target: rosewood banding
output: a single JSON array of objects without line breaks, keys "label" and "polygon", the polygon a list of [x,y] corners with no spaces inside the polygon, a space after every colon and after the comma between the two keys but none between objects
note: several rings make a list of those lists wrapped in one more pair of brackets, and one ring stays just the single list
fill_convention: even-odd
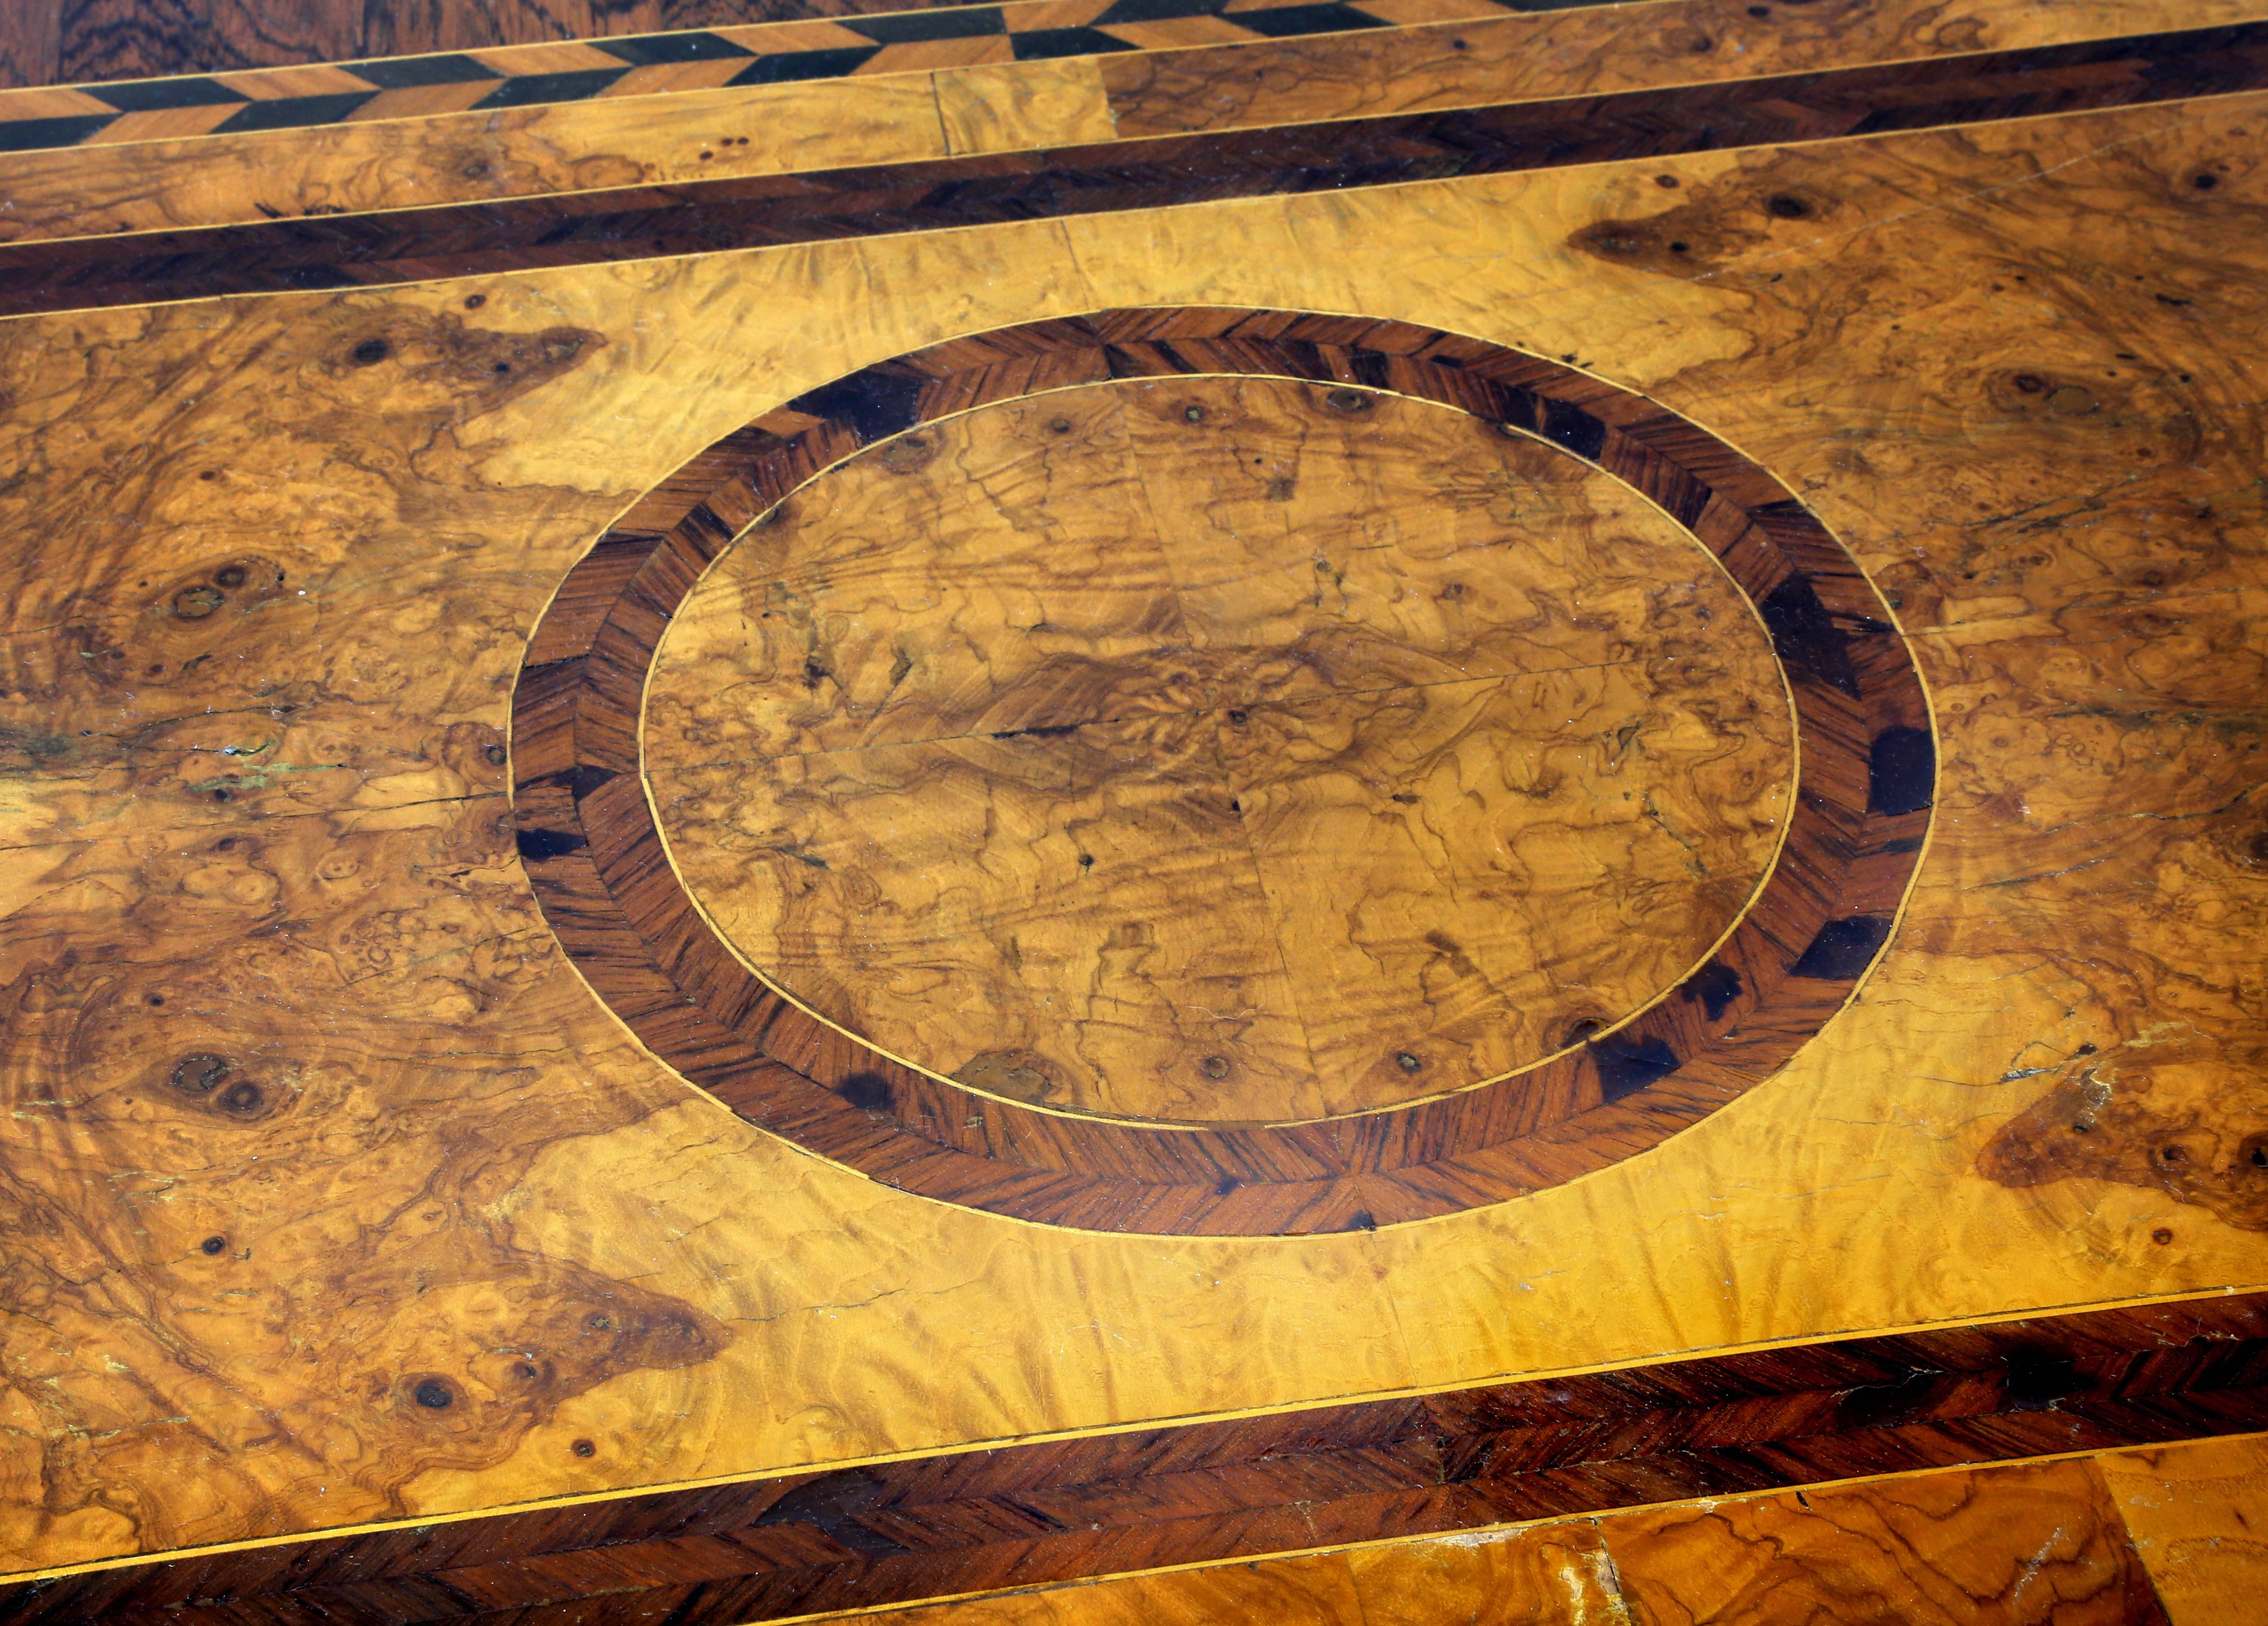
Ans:
[{"label": "rosewood banding", "polygon": [[[514,804],[523,857],[547,919],[592,986],[657,1055],[749,1121],[897,1188],[1021,1219],[1103,1231],[1188,1234],[1287,1234],[1373,1227],[1451,1213],[1565,1182],[1658,1144],[1773,1073],[1840,1008],[1889,934],[1930,819],[1926,804],[1889,813],[1872,805],[1876,739],[1930,726],[1920,681],[1887,609],[1843,547],[1772,477],[1697,427],[1640,396],[1557,364],[1469,338],[1393,322],[1286,312],[1171,308],[1118,310],[998,330],[881,363],[806,395],[702,452],[637,504],[571,572],[533,639],[514,699]],[[639,709],[646,671],[673,613],[733,536],[799,486],[858,450],[946,415],[1075,384],[1197,373],[1265,376],[1406,394],[1547,440],[1617,476],[1687,526],[1764,611],[1794,700],[1802,765],[1785,847],[1749,909],[1708,965],[1624,1026],[1513,1077],[1395,1110],[1300,1123],[1174,1127],[1044,1112],[910,1069],[824,1024],[753,976],[707,924],[667,863],[638,772]]]}]

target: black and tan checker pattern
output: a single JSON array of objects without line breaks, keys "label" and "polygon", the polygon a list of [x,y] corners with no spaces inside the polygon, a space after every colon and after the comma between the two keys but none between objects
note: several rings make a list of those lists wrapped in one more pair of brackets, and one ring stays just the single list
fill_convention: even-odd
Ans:
[{"label": "black and tan checker pattern", "polygon": [[1577,9],[1620,0],[1014,0],[1010,4],[747,26],[335,64],[0,92],[0,152],[217,135],[869,74],[1284,39],[1512,12]]}]

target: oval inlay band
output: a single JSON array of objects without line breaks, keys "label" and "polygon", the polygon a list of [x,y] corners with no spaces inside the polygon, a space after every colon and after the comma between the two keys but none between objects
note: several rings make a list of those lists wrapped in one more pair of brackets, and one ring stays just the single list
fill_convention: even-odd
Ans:
[{"label": "oval inlay band", "polygon": [[[1712,436],[1643,397],[1559,364],[1483,342],[1395,322],[1284,312],[1173,308],[1111,311],[998,330],[881,363],[797,399],[701,452],[644,498],[571,571],[532,640],[515,695],[512,771],[520,850],[546,918],[594,990],[668,1063],[752,1122],[898,1188],[1021,1219],[1106,1231],[1190,1234],[1285,1234],[1373,1227],[1454,1212],[1558,1184],[1653,1146],[1773,1073],[1840,1008],[1885,945],[1927,831],[1934,779],[1930,718],[1918,672],[1884,606],[1848,552],[1771,476]],[[1466,1090],[1374,1111],[1283,1124],[1162,1125],[1046,1109],[978,1091],[899,1062],[820,1019],[752,975],[688,897],[663,849],[641,776],[639,707],[663,632],[699,578],[744,530],[791,494],[865,447],[970,409],[1077,386],[1177,376],[1246,376],[1412,396],[1543,440],[1624,482],[1693,534],[1757,608],[1793,696],[1801,769],[1784,842],[1763,884],[1712,959],[1632,1018],[1527,1070]]]}]

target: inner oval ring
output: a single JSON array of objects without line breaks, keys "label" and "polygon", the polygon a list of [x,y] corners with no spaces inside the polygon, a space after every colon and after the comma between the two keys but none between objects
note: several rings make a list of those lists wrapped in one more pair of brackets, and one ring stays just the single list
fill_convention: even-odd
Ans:
[{"label": "inner oval ring", "polygon": [[[1677,968],[1606,1019],[1581,1023],[1580,1036],[1547,1045],[1541,1053],[1481,1075],[1388,1101],[1329,1111],[1202,1116],[1113,1110],[1094,1105],[1052,1102],[1005,1094],[925,1061],[904,1045],[883,1042],[859,1022],[828,1014],[817,998],[792,988],[729,930],[682,857],[653,773],[649,746],[657,680],[674,664],[682,684],[688,657],[680,651],[673,663],[670,639],[686,622],[675,618],[649,666],[640,708],[639,759],[647,790],[648,810],[674,871],[705,923],[751,974],[783,999],[846,1039],[917,1073],[991,1101],[1065,1116],[1176,1129],[1222,1128],[1238,1122],[1286,1126],[1390,1113],[1521,1077],[1620,1031],[1669,997],[1712,960],[1764,891],[1791,825],[1784,806],[1754,876],[1700,953],[1674,963]],[[1338,388],[1335,384],[1246,372],[1178,374],[1170,379],[1123,379],[1099,384],[1070,384],[939,414],[857,450],[814,475],[742,529],[697,579],[678,608],[687,611],[755,530],[769,526],[785,506],[858,461],[911,436],[932,434],[975,414],[1075,391],[1246,379],[1318,390]],[[1674,529],[1686,545],[1697,548],[1748,615],[1740,633],[1754,629],[1769,652],[1769,633],[1756,607],[1714,555],[1644,494],[1609,475],[1608,479]],[[1778,710],[1788,722],[1787,752],[1776,780],[1792,796],[1800,769],[1794,703],[1786,673],[1773,662]],[[1537,433],[1500,423],[1492,427],[1594,474],[1603,473]],[[1423,408],[1453,414],[1471,423],[1471,416],[1422,396],[1399,396]],[[1546,666],[1535,673],[1508,672],[1496,681],[1508,681],[1558,670]],[[1246,696],[1220,703],[1222,706],[1263,705],[1265,699]],[[1363,388],[1364,398],[1398,396],[1390,388]],[[792,554],[777,568],[791,570]],[[909,742],[888,742],[902,750]]]},{"label": "inner oval ring", "polygon": [[[1845,1001],[1885,945],[1926,835],[1934,783],[1933,740],[1921,680],[1881,600],[1846,550],[1771,475],[1719,440],[1644,397],[1541,357],[1410,324],[1301,313],[1177,307],[1111,311],[997,330],[895,358],[800,396],[697,455],[630,510],[569,574],[534,636],[514,696],[514,817],[539,904],[586,981],[659,1057],[745,1118],[888,1184],[988,1211],[1079,1228],[1165,1233],[1271,1234],[1360,1228],[1450,1213],[1563,1182],[1656,1144],[1778,1070]],[[850,456],[920,425],[1009,400],[1114,379],[1248,375],[1412,396],[1540,438],[1612,475],[1679,524],[1717,559],[1764,621],[1796,716],[1797,792],[1771,865],[1713,956],[1615,1028],[1512,1073],[1426,1099],[1307,1122],[1219,1127],[1108,1119],[1007,1100],[911,1067],[815,1017],[762,982],[710,926],[670,868],[639,769],[637,724],[647,673],[670,616],[709,566],[764,511]]]}]

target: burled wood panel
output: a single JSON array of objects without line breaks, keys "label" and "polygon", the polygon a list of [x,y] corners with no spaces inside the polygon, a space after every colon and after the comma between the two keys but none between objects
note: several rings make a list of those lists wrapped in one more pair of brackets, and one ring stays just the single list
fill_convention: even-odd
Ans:
[{"label": "burled wood panel", "polygon": [[[1794,1496],[1757,1497],[1452,1537],[1413,1539],[1243,1564],[1125,1578],[944,1603],[905,1612],[914,1626],[1084,1626],[1123,1622],[1274,1617],[1360,1626],[1689,1626],[1700,1622],[1850,1622],[1867,1626],[2095,1622],[2122,1626],[2216,1626],[2252,1618],[2250,1481],[2228,1473],[2259,1458],[2257,1440],[2186,1445],[2146,1453],[2106,1453],[2065,1462],[1909,1476]],[[2181,1557],[2148,1531],[2154,1519],[2179,1532]],[[1337,1578],[1350,1570],[1356,1598],[1346,1602]]]},{"label": "burled wood panel", "polygon": [[1035,59],[1025,62],[997,63],[937,71],[932,77],[948,149],[954,153],[1005,152],[1047,146],[1107,142],[1117,136],[1116,121],[1100,75],[1092,59]]},{"label": "burled wood panel", "polygon": [[[638,1094],[637,1058],[592,1041],[581,1063],[612,1109],[558,1094],[560,1036],[585,1022],[580,989],[527,910],[498,801],[478,798],[144,832],[11,851],[0,963],[12,991],[5,1085],[14,1118],[5,1166],[8,1424],[1,1478],[15,1541],[35,1521],[63,1542],[193,1542],[214,1531],[278,1532],[305,1522],[294,1507],[401,1511],[421,1475],[480,1471],[510,1457],[577,1398],[631,1370],[678,1371],[714,1359],[731,1331],[703,1309],[531,1243],[498,1210],[549,1144],[604,1132]],[[42,1179],[40,1169],[103,1171],[85,1181]]]},{"label": "burled wood panel", "polygon": [[[104,423],[99,462],[77,479],[27,478],[10,496],[19,548],[9,560],[10,765],[26,778],[0,816],[11,845],[83,841],[136,831],[236,825],[249,818],[423,805],[497,791],[504,784],[504,717],[495,710],[496,673],[517,664],[526,615],[549,592],[512,553],[533,525],[563,507],[596,519],[605,506],[570,487],[463,489],[463,470],[483,454],[481,432],[466,430],[605,353],[609,340],[594,327],[480,318],[460,293],[412,307],[339,309],[282,345],[269,330],[151,326],[139,317],[75,354],[72,337],[13,332],[1,364],[13,453],[26,470],[53,469],[75,423]],[[264,399],[217,413],[208,403],[252,372],[276,379]],[[69,537],[68,554],[49,555],[47,539]]]},{"label": "burled wood panel", "polygon": [[[2120,601],[2145,604],[2258,584],[2261,422],[2241,406],[2253,366],[2219,342],[2268,316],[2253,265],[2260,169],[2247,148],[2259,124],[2258,101],[2246,98],[2130,121],[2076,116],[2054,124],[2059,151],[2095,138],[2108,143],[2082,180],[2036,167],[2029,128],[2004,126],[1940,140],[1918,169],[1889,149],[1854,166],[1817,145],[1749,155],[1724,168],[1663,165],[1650,193],[1642,175],[1588,200],[1593,221],[1552,247],[1572,254],[1539,275],[1547,285],[1580,270],[1657,295],[1664,320],[1699,323],[1680,343],[1725,349],[1645,370],[1697,412],[1741,398],[1751,451],[1795,476],[1871,568],[1909,630]],[[1869,310],[1845,321],[1822,321],[1822,304],[1849,291],[1852,254],[1888,254],[1896,219],[1917,210],[1931,228],[1934,252],[1868,279]],[[1580,325],[1540,311],[1521,327],[1540,348],[1582,342]],[[1951,195],[1936,189],[1957,173],[1977,176],[2011,164],[2006,193]],[[2047,217],[2088,220],[2085,240],[2046,244],[2036,236]],[[1941,323],[1964,335],[1957,354],[1938,348]],[[1777,383],[1736,382],[1768,365],[1779,371]]]},{"label": "burled wood panel", "polygon": [[2101,1475],[2080,1460],[1906,1480],[1626,1516],[1604,1526],[1606,1544],[1635,1617],[1651,1626],[1702,1626],[1702,1622],[1800,1626],[1821,1619],[1859,1626],[2162,1626],[2166,1617]]},{"label": "burled wood panel", "polygon": [[[1934,680],[1960,687],[1999,631],[2029,636],[2021,617],[2153,609],[2176,629],[2153,652],[2168,760],[2205,763],[2242,708],[2192,704],[2242,636],[2228,601],[2257,585],[2262,98],[1823,146],[337,294],[11,322],[9,727],[28,748],[7,783],[26,846],[111,842],[84,891],[137,897],[138,839],[187,850],[271,817],[328,818],[379,780],[404,799],[463,798],[475,783],[425,717],[501,729],[516,644],[568,563],[631,496],[759,410],[912,346],[1050,313],[1132,300],[1240,300],[1395,314],[1577,360],[1705,422],[1789,479],[1901,599]],[[2133,777],[2071,777],[2080,815],[2117,835],[2070,877],[2029,869],[2014,798],[2043,792],[2027,758],[2101,747],[2113,692],[2032,709],[2008,686],[2094,656],[2051,638],[1981,682],[1946,729],[1948,781],[1964,788],[1926,859],[1925,887],[1869,997],[1845,1012],[1772,1086],[1626,1168],[1505,1209],[1298,1242],[1071,1235],[946,1210],[790,1151],[696,1098],[637,1054],[571,982],[541,1007],[549,1047],[516,1111],[453,1072],[449,1004],[354,997],[295,974],[224,1012],[173,1059],[258,1041],[261,1057],[336,1029],[416,1060],[291,1154],[229,1162],[294,1224],[350,1203],[320,1251],[256,1244],[233,1290],[335,1313],[323,1286],[397,1247],[375,1229],[401,1213],[445,1228],[445,1258],[540,1259],[693,1308],[728,1335],[710,1360],[616,1371],[482,1466],[342,1396],[289,1447],[254,1448],[310,1380],[296,1361],[246,1369],[240,1413],[166,1376],[200,1335],[203,1236],[239,1237],[225,1205],[144,1254],[117,1172],[171,1166],[172,1137],[131,1117],[79,1130],[67,1107],[78,1012],[120,943],[114,916],[56,907],[27,952],[40,964],[9,984],[8,1167],[46,1211],[111,1242],[42,1280],[76,1364],[33,1372],[10,1399],[8,1562],[19,1567],[349,1523],[398,1506],[420,1518],[552,1495],[1507,1374],[1863,1327],[2258,1283],[2260,1235],[2167,1186],[2088,1175],[2012,1188],[1976,1164],[2055,1078],[2008,1076],[2122,1041],[2162,1002],[2218,1044],[2254,1009],[2199,968],[2242,966],[2256,938],[2244,909],[2199,895],[2152,971],[2163,921],[2136,901],[2183,820],[2120,822]],[[274,956],[371,909],[310,884],[238,954]],[[437,1324],[360,1370],[460,1375],[478,1349]],[[285,592],[244,615],[179,615],[253,586],[219,580],[233,561],[283,567]],[[521,394],[490,394],[556,328],[598,335]],[[364,1441],[416,1438],[432,1468],[389,1491]],[[276,721],[275,696],[317,703],[306,742],[247,759]],[[193,685],[96,682],[92,658],[179,670]],[[381,865],[390,898],[447,877],[455,857]],[[187,937],[157,981],[241,964]],[[2237,1145],[2255,1126],[2235,1097],[2212,1109],[2215,1143]],[[201,1500],[202,1465],[225,1460],[236,1490]],[[413,364],[350,359],[371,339],[402,346]],[[1602,253],[1605,222],[1655,246]],[[298,587],[331,571],[339,591],[301,608]]]},{"label": "burled wood panel", "polygon": [[1222,752],[1273,915],[1314,1066],[1332,1110],[1366,1108],[1507,1073],[1609,1026],[1700,966],[1749,901],[1771,855],[1790,788],[1779,705],[1756,644],[1742,651],[1736,622],[1718,659],[1661,659],[1617,667],[1255,708],[1223,738]]},{"label": "burled wood panel", "polygon": [[1064,1107],[1162,1119],[1289,1119],[1379,1107],[1510,1072],[1621,1019],[1699,964],[1747,904],[1778,844],[1793,769],[1791,727],[1768,636],[1730,580],[1669,519],[1594,467],[1432,405],[1365,392],[1254,379],[1094,386],[977,412],[860,456],[796,497],[724,559],[674,621],[647,697],[644,753],[662,828],[691,893],[755,968],[852,1033],[985,1091]]},{"label": "burled wood panel", "polygon": [[1728,651],[1720,686],[1771,693],[1767,642],[1732,583],[1674,522],[1596,467],[1428,402],[1275,379],[1204,378],[1068,388],[946,421],[859,456],[795,495],[725,555],[674,619],[648,698],[644,750],[656,769],[976,734],[1002,735],[1111,719]]},{"label": "burled wood panel", "polygon": [[[2029,962],[2028,982],[2073,990],[2069,1026],[2008,1056],[2005,1077],[2029,1103],[1983,1148],[1979,1172],[2062,1210],[2104,1183],[2166,1192],[2231,1225],[2268,1231],[2268,1096],[2260,1081],[2268,1054],[2259,959],[2221,946],[2268,931],[2268,737],[2258,699],[2268,688],[2268,642],[2261,594],[2249,590],[2169,607],[2078,607],[1948,634],[1942,701],[1953,727],[2004,765],[1948,791],[1978,815],[2032,834],[2021,848],[1948,863],[1944,887],[1994,900],[1990,912],[1922,903],[1930,915],[1959,914],[1963,946]],[[2178,1222],[2148,1229],[2153,1247],[2185,1247],[2192,1227]],[[2038,926],[2051,916],[2077,929],[2063,941],[2042,937]]]}]

